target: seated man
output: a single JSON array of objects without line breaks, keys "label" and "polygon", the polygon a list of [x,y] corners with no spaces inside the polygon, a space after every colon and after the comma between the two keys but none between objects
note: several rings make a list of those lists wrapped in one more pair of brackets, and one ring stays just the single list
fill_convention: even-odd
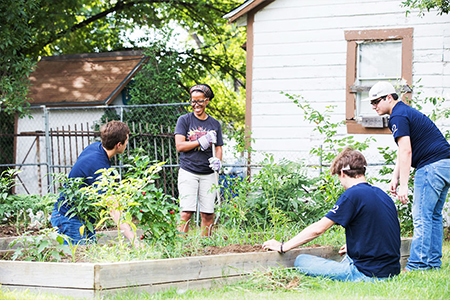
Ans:
[{"label": "seated man", "polygon": [[[122,154],[125,150],[128,142],[128,138],[130,130],[125,123],[117,121],[110,121],[100,129],[101,135],[101,142],[96,142],[86,147],[79,156],[70,173],[68,178],[83,178],[84,184],[88,185],[92,185],[101,174],[96,172],[101,169],[107,169],[111,167],[110,159],[117,154]],[[71,244],[85,244],[86,240],[90,239],[95,241],[95,232],[90,232],[87,228],[81,236],[80,229],[84,224],[77,216],[69,217],[69,212],[72,203],[67,202],[65,196],[62,192],[54,207],[51,218],[52,227],[57,227],[59,233],[67,235],[71,240]],[[119,227],[127,238],[136,245],[140,244],[128,223],[121,223]],[[119,212],[112,210],[110,213],[116,224],[119,222]]]},{"label": "seated man", "polygon": [[361,153],[350,148],[346,148],[336,157],[331,166],[332,175],[338,174],[339,179],[345,191],[339,198],[332,209],[320,220],[306,228],[293,238],[285,243],[281,243],[275,240],[266,241],[263,245],[263,249],[269,249],[283,253],[308,242],[321,235],[332,226],[337,223],[345,228],[346,240],[346,245],[340,249],[339,254],[347,254],[341,262],[330,260],[315,256],[303,254],[298,256],[295,262],[296,270],[311,276],[322,276],[336,280],[345,281],[371,281],[391,277],[400,273],[400,228],[396,208],[391,198],[379,188],[369,185],[365,180],[366,160]]}]

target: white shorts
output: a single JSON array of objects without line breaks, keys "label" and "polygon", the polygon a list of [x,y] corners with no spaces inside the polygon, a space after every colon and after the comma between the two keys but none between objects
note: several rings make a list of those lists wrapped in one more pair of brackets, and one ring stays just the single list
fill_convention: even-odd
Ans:
[{"label": "white shorts", "polygon": [[197,199],[198,197],[200,212],[205,213],[214,213],[214,204],[216,197],[216,190],[213,186],[218,184],[216,182],[215,173],[209,174],[194,174],[180,168],[178,176],[178,185],[180,204],[181,211],[187,211],[196,212]]}]

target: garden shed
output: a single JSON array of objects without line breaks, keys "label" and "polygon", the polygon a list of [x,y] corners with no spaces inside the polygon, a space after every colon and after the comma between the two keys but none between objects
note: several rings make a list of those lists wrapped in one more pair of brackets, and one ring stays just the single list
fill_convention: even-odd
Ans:
[{"label": "garden shed", "polygon": [[[251,132],[253,150],[273,153],[275,157],[293,159],[304,158],[317,165],[317,158],[311,158],[309,152],[312,147],[320,145],[323,139],[314,129],[316,125],[305,120],[305,114],[294,102],[280,92],[299,96],[319,111],[324,112],[326,107],[332,105],[336,106],[330,114],[332,122],[345,121],[346,125],[338,130],[338,136],[354,135],[356,140],[363,140],[369,136],[375,137],[376,143],[367,150],[366,156],[370,162],[377,162],[380,156],[377,147],[397,148],[388,129],[380,125],[379,118],[368,103],[360,102],[365,98],[370,87],[379,80],[390,80],[403,94],[404,100],[429,97],[450,99],[450,16],[431,11],[419,16],[419,10],[407,11],[400,0],[249,0],[224,16],[229,22],[247,27],[246,124]],[[450,127],[450,119],[438,120],[437,125],[444,131]],[[430,112],[433,106],[424,104],[423,113]],[[260,157],[256,155],[252,158],[257,161]]]},{"label": "garden shed", "polygon": [[[30,118],[16,119],[15,134],[12,152],[12,159],[22,171],[19,175],[20,184],[16,188],[16,193],[46,194],[48,183],[45,179],[49,169],[48,165],[60,166],[62,168],[52,171],[60,171],[73,165],[78,155],[95,137],[94,128],[96,124],[105,113],[105,106],[124,105],[127,100],[127,85],[141,68],[148,59],[141,51],[121,51],[115,52],[65,55],[44,57],[38,62],[36,67],[30,76],[31,85],[30,92]],[[45,141],[45,132],[51,132],[52,140]],[[78,135],[77,140],[70,139],[70,135]]]}]

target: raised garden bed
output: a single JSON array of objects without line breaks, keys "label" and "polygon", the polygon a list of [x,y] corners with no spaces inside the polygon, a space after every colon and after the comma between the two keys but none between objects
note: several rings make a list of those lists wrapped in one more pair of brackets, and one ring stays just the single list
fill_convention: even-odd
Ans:
[{"label": "raised garden bed", "polygon": [[[333,259],[339,259],[338,253],[329,246],[309,248],[300,248],[281,254],[274,252],[267,252],[215,255],[131,262],[103,263],[52,263],[9,261],[0,261],[0,283],[3,288],[22,290],[28,289],[33,292],[47,292],[73,296],[93,298],[132,287],[139,291],[146,291],[151,293],[173,287],[181,289],[185,289],[210,286],[241,278],[256,270],[263,270],[269,267],[293,267],[296,256],[305,253]],[[403,268],[409,255],[411,239],[402,239],[401,262]]]}]

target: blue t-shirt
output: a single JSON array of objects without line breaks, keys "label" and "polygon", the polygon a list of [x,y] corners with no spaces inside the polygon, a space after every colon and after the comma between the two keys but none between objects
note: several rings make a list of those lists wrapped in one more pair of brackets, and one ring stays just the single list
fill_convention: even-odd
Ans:
[{"label": "blue t-shirt", "polygon": [[360,183],[349,188],[342,194],[334,206],[326,215],[326,217],[345,228],[347,249],[347,253],[354,263],[358,270],[367,276],[372,277],[386,277],[396,275],[400,273],[400,227],[396,208],[391,198],[382,190],[367,183]]},{"label": "blue t-shirt", "polygon": [[[70,172],[68,178],[84,178],[85,186],[91,185],[95,182],[96,178],[100,176],[100,173],[94,174],[99,170],[105,168],[110,168],[111,164],[107,154],[103,148],[101,142],[96,142],[86,147],[79,156],[76,162]],[[59,211],[65,215],[70,208],[70,202],[61,206]],[[58,202],[63,201],[65,198],[64,194],[61,193],[58,200],[55,204],[55,208],[58,209]]]},{"label": "blue t-shirt", "polygon": [[393,107],[389,122],[389,127],[396,142],[397,142],[399,137],[406,136],[410,136],[412,151],[412,167],[418,169],[424,166],[446,158],[450,158],[450,146],[441,132],[434,123],[426,116],[422,113],[400,101]]},{"label": "blue t-shirt", "polygon": [[[205,120],[198,119],[192,112],[179,117],[175,130],[175,134],[185,135],[186,141],[194,141],[204,135],[209,131],[215,131],[217,136],[217,146],[223,146],[223,141],[221,127],[220,123],[215,119],[209,115]],[[200,146],[192,150],[180,153],[179,162],[180,160],[180,168],[195,174],[210,174],[214,172],[209,166],[208,158],[212,157],[212,150],[210,146],[206,151],[202,151]]]}]

